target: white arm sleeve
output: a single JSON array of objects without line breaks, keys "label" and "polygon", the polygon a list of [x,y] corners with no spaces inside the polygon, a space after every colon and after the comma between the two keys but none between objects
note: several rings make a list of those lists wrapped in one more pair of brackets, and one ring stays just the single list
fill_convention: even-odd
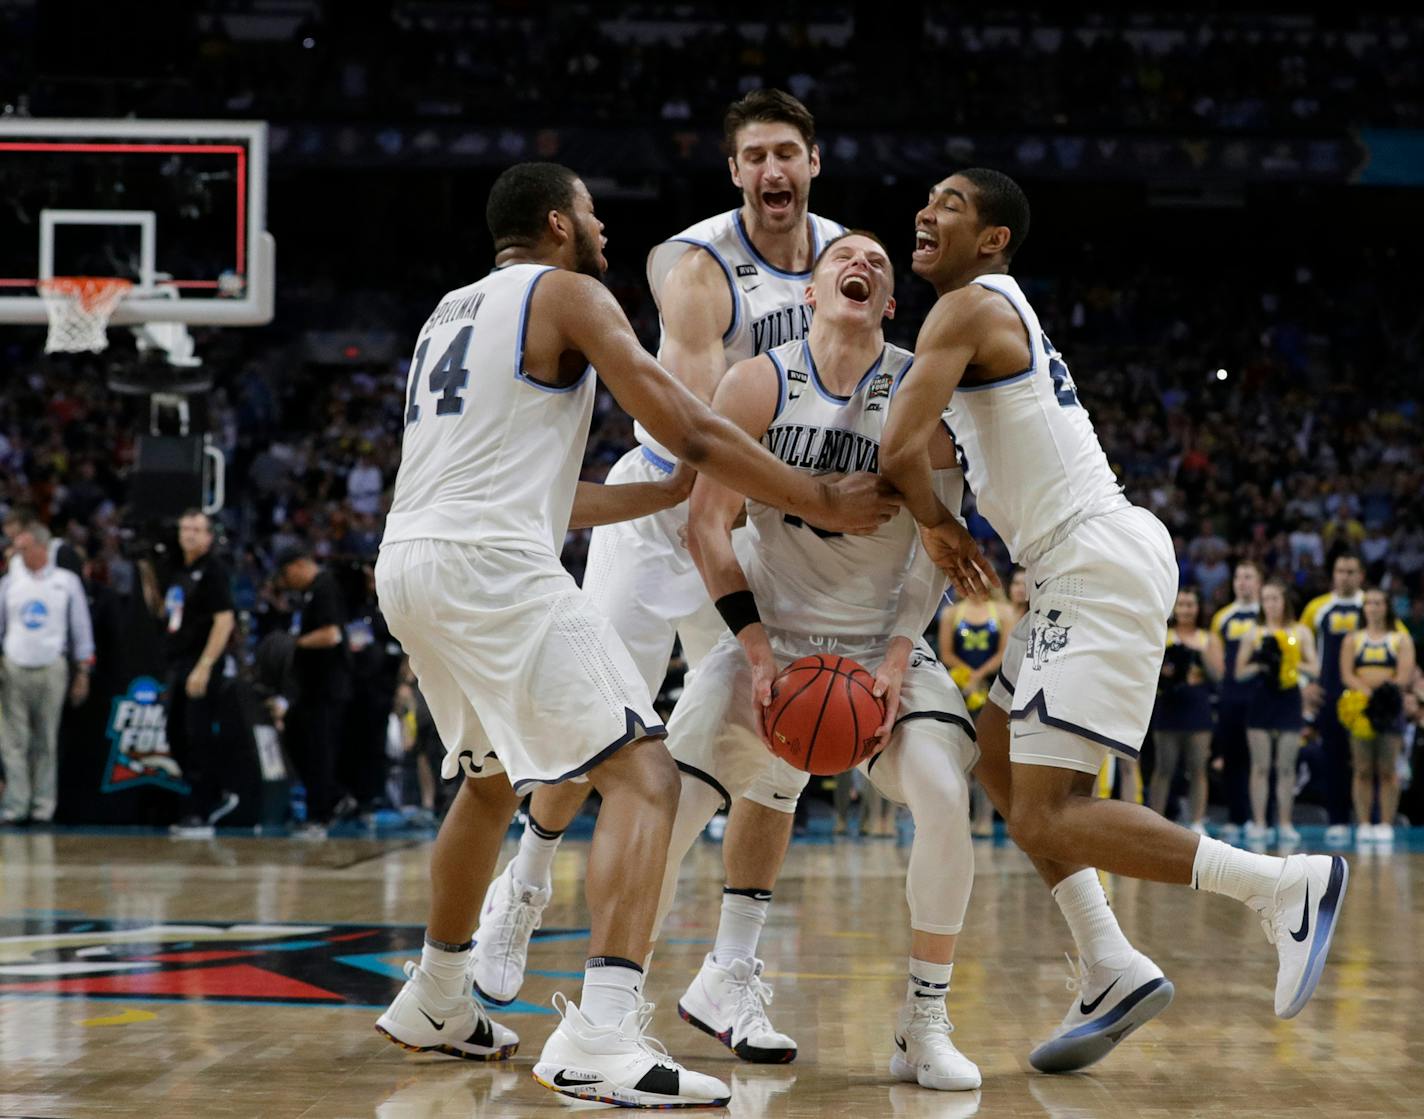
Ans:
[{"label": "white arm sleeve", "polygon": [[[892,637],[905,637],[913,642],[918,641],[933,618],[946,591],[949,579],[924,551],[917,536],[899,597]],[[964,485],[962,470],[952,468],[934,472],[933,481],[936,494],[948,509],[963,523],[960,513],[963,501]]]}]

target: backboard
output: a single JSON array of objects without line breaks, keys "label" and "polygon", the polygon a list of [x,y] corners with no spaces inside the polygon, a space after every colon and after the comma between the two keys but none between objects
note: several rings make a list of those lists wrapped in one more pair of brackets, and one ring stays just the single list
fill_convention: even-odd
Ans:
[{"label": "backboard", "polygon": [[267,130],[264,122],[222,121],[169,121],[0,118],[0,323],[46,323],[47,313],[36,282],[56,276],[103,276],[130,279],[136,287],[113,313],[112,326],[153,322],[235,326],[267,323],[273,315],[275,244],[266,229]]}]

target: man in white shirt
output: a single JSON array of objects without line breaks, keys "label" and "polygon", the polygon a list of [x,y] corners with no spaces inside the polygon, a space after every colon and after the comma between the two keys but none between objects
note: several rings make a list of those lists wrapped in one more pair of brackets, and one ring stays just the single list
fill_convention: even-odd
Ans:
[{"label": "man in white shirt", "polygon": [[[50,559],[50,532],[39,524],[27,524],[14,536],[15,556],[0,585],[0,704],[4,707],[0,728],[0,752],[7,780],[0,804],[0,823],[49,822],[55,810],[57,741],[60,717],[66,692],[76,706],[87,697],[94,650],[91,621],[82,583],[74,573],[56,566]],[[69,678],[69,660],[77,665],[72,685]]]}]

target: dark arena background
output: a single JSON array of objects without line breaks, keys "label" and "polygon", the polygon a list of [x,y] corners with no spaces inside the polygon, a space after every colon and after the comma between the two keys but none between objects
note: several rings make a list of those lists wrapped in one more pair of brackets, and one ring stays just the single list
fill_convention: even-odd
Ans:
[{"label": "dark arena background", "polygon": [[[372,1030],[423,949],[434,838],[460,784],[439,774],[445,749],[403,650],[382,616],[373,574],[399,465],[416,336],[442,295],[485,276],[494,262],[484,204],[497,175],[519,161],[558,161],[579,173],[606,228],[607,285],[651,353],[660,333],[645,266],[650,249],[704,218],[739,207],[721,131],[728,104],[759,88],[787,90],[813,112],[821,165],[809,209],[882,238],[897,274],[887,340],[912,350],[935,295],[910,269],[916,215],[934,184],[967,166],[1002,170],[1028,194],[1033,227],[1011,268],[1062,355],[1125,495],[1167,525],[1200,628],[1234,650],[1256,613],[1260,583],[1274,584],[1326,660],[1302,686],[1300,749],[1252,750],[1250,699],[1199,675],[1205,721],[1190,744],[1160,716],[1180,682],[1164,675],[1139,765],[1108,758],[1096,788],[1248,851],[1344,855],[1351,891],[1317,995],[1291,1022],[1272,1015],[1276,955],[1252,911],[1172,885],[1100,876],[1121,929],[1176,985],[1172,1007],[1087,1072],[1047,1075],[1028,1061],[1077,990],[1068,926],[986,796],[972,798],[975,877],[948,1002],[955,1046],[980,1067],[978,1091],[937,1091],[889,1073],[910,942],[904,896],[914,820],[857,773],[811,778],[760,941],[772,1020],[800,1045],[792,1064],[750,1064],[679,1019],[678,1000],[718,934],[724,815],[692,847],[646,983],[654,1035],[683,1063],[729,1083],[733,1116],[1403,1116],[1424,1113],[1424,1050],[1414,1031],[1424,960],[1424,783],[1415,770],[1424,684],[1412,651],[1424,636],[1424,18],[1409,6],[1058,5],[446,2],[0,0],[0,496],[7,581],[1,588],[0,1116],[315,1119],[554,1115],[569,1103],[530,1077],[556,1018],[551,995],[577,992],[592,915],[584,893],[597,795],[567,829],[518,999],[491,1012],[522,1039],[512,1058],[484,1063],[401,1051]],[[994,673],[975,670],[1023,612],[1008,552],[969,494],[962,513],[1007,591],[985,605],[944,602],[925,636],[976,712]],[[1373,723],[1339,665],[1379,591],[1396,707]],[[598,482],[634,443],[632,420],[600,385],[581,477]],[[669,717],[687,678],[679,649],[655,703]],[[590,532],[567,534],[563,563],[582,581]],[[319,666],[299,641],[327,626],[334,638]],[[225,636],[183,625],[230,610]]]}]

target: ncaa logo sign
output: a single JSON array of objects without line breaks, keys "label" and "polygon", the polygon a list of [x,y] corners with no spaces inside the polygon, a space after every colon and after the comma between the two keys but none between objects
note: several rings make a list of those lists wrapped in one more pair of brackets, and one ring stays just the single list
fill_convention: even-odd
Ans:
[{"label": "ncaa logo sign", "polygon": [[20,612],[21,623],[27,630],[38,630],[44,625],[49,616],[49,610],[43,601],[37,600],[31,600],[23,605]]},{"label": "ncaa logo sign", "polygon": [[156,785],[182,794],[190,791],[177,762],[172,756],[166,733],[166,712],[160,701],[164,686],[151,676],[139,676],[131,681],[127,692],[112,701],[106,734],[111,743],[111,753],[105,770],[102,792],[115,792],[144,785]]}]

